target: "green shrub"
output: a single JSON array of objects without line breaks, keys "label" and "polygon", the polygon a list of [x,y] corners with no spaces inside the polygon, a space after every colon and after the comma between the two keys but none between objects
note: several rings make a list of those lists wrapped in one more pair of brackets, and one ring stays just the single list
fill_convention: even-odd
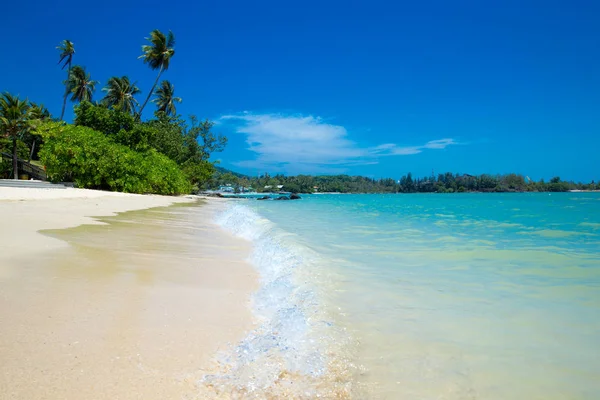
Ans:
[{"label": "green shrub", "polygon": [[43,125],[39,130],[45,142],[40,152],[40,158],[45,167],[49,179],[55,182],[73,181],[78,187],[136,193],[151,193],[171,195],[191,192],[190,182],[174,161],[152,149],[144,152],[137,152],[124,145],[116,143],[104,134],[87,127],[50,122]]}]

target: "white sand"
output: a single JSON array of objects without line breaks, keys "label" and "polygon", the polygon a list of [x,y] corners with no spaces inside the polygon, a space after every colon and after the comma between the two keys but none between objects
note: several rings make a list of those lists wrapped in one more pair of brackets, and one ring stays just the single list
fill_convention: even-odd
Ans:
[{"label": "white sand", "polygon": [[[197,380],[208,370],[216,352],[238,342],[253,325],[248,304],[250,294],[256,285],[255,271],[244,261],[250,251],[248,243],[232,237],[211,223],[212,215],[219,205],[214,202],[199,206],[167,208],[125,214],[107,225],[92,217],[169,205],[178,202],[193,202],[192,198],[132,195],[73,189],[38,189],[0,188],[0,399],[185,399],[195,398]],[[78,228],[53,233],[51,237],[37,232],[46,229],[62,229],[70,227]]]},{"label": "white sand", "polygon": [[[59,247],[65,247],[66,243],[38,234],[37,231],[45,229],[59,229],[73,227],[83,224],[95,224],[99,222],[91,217],[110,216],[120,212],[165,206],[177,203],[194,201],[188,198],[161,196],[150,196],[70,188],[60,189],[10,188],[0,186],[0,224],[2,231],[0,235],[0,262],[4,259],[17,255]],[[0,263],[0,278],[5,272]]]}]

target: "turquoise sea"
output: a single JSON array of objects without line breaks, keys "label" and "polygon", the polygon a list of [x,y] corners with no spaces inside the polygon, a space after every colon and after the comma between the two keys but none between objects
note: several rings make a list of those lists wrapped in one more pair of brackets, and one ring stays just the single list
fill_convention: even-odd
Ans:
[{"label": "turquoise sea", "polygon": [[221,356],[222,372],[206,377],[204,381],[226,393],[239,393],[242,398],[464,399],[600,399],[600,193],[513,194],[307,195],[298,201],[230,201],[216,217],[216,222],[232,233],[252,241],[254,250],[251,260],[261,276],[261,286],[251,304],[260,326],[230,353]]}]

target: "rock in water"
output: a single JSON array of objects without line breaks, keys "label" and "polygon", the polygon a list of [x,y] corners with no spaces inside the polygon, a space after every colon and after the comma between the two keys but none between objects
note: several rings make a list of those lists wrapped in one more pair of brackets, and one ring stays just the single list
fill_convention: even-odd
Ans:
[{"label": "rock in water", "polygon": [[289,198],[284,196],[280,196],[280,197],[273,199],[276,200],[290,200]]},{"label": "rock in water", "polygon": [[267,200],[271,198],[268,196],[264,196],[256,199],[259,200]]},{"label": "rock in water", "polygon": [[291,194],[289,198],[290,200],[294,200],[301,199],[301,197],[297,194]]}]

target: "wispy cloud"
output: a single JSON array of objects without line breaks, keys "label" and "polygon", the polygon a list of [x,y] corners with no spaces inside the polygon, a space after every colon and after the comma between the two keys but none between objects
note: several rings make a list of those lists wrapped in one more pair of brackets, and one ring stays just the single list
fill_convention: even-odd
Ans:
[{"label": "wispy cloud", "polygon": [[345,171],[349,166],[376,164],[379,157],[417,154],[427,150],[439,150],[458,143],[453,139],[448,138],[433,140],[421,145],[413,146],[402,146],[391,143],[370,147],[363,147],[348,138],[348,131],[342,126],[330,124],[318,117],[295,115],[241,113],[243,114],[225,115],[220,118],[220,122],[232,125],[235,131],[245,135],[249,150],[257,154],[255,160],[246,160],[235,163],[241,167],[255,169],[266,169],[291,173],[336,173]]}]

